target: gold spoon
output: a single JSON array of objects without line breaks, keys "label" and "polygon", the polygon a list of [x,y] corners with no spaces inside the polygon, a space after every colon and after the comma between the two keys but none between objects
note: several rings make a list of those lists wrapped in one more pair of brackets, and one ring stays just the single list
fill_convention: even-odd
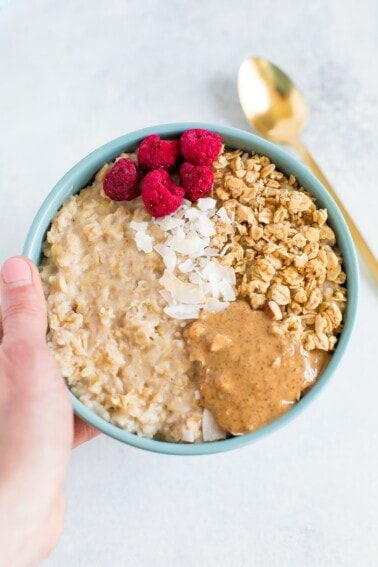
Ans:
[{"label": "gold spoon", "polygon": [[302,143],[299,136],[307,116],[307,107],[302,95],[287,75],[272,63],[262,58],[251,58],[243,62],[239,68],[238,81],[238,89],[241,106],[247,119],[257,132],[266,138],[274,142],[290,144],[297,150],[303,160],[327,189],[339,207],[348,225],[355,243],[377,282],[378,278],[378,263],[373,253],[330,184],[312,157]]}]

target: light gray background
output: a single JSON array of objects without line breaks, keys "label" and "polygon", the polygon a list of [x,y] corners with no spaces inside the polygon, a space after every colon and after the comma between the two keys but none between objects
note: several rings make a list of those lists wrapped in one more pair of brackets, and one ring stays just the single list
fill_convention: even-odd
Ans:
[{"label": "light gray background", "polygon": [[[377,165],[378,89],[376,23],[378,16],[375,0],[344,1],[340,0],[282,1],[98,0],[3,0],[0,15],[0,261],[21,251],[27,230],[42,199],[69,167],[97,146],[128,131],[152,124],[183,120],[205,120],[247,128],[235,93],[238,64],[250,54],[271,58],[293,76],[307,96],[311,114],[303,137],[372,245],[377,244]],[[67,507],[62,541],[46,565],[50,567],[187,567],[293,567],[374,566],[378,564],[378,378],[376,368],[377,300],[363,270],[358,320],[349,350],[330,384],[309,410],[273,436],[236,452],[209,457],[183,458],[149,454],[101,437],[74,452],[66,485]]]}]

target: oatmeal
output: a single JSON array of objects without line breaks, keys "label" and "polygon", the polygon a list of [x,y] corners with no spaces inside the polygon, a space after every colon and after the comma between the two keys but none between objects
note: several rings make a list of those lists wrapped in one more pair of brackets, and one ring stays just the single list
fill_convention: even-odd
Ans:
[{"label": "oatmeal", "polygon": [[170,441],[195,441],[201,439],[201,422],[202,410],[196,395],[197,389],[191,378],[191,370],[182,335],[183,322],[164,313],[165,302],[160,294],[159,280],[164,271],[164,265],[156,251],[148,254],[138,251],[134,238],[135,232],[129,225],[133,222],[145,222],[150,218],[139,198],[124,206],[105,198],[102,193],[103,169],[97,176],[92,186],[71,197],[54,219],[45,244],[41,273],[47,300],[49,315],[49,344],[53,348],[58,364],[72,391],[81,401],[104,418],[129,431],[149,437],[157,436]]},{"label": "oatmeal", "polygon": [[[121,154],[113,164],[104,164],[91,185],[70,198],[56,215],[45,240],[40,270],[47,300],[49,323],[48,341],[70,389],[83,403],[110,422],[135,434],[175,442],[196,442],[211,440],[256,429],[287,411],[315,381],[335,347],[341,328],[346,297],[345,276],[334,233],[327,223],[327,210],[318,208],[313,198],[299,186],[295,178],[279,172],[267,157],[222,148],[218,135],[201,130],[187,136],[184,144],[168,141],[152,136],[145,139],[142,150],[134,154]],[[221,380],[213,389],[209,386],[230,362],[226,386],[236,391],[223,395]],[[233,356],[241,358],[240,373],[231,372]],[[200,333],[212,321],[223,330]],[[260,385],[262,367],[271,382]],[[238,325],[242,316],[249,325]]]}]

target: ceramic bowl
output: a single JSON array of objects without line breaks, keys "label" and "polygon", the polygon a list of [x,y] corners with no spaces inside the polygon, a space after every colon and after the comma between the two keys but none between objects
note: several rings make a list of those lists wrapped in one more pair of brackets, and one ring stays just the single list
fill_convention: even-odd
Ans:
[{"label": "ceramic bowl", "polygon": [[126,431],[106,421],[83,404],[70,392],[75,413],[88,423],[104,433],[120,441],[139,448],[156,452],[180,455],[204,455],[234,449],[263,438],[286,424],[311,404],[335,372],[348,346],[356,315],[359,277],[355,248],[347,226],[337,206],[322,185],[307,168],[279,147],[250,133],[229,127],[204,123],[176,123],[155,126],[129,133],[109,142],[91,153],[70,169],[51,191],[41,206],[30,228],[25,244],[23,253],[38,264],[41,258],[42,244],[53,217],[67,199],[91,182],[97,170],[106,162],[112,160],[122,152],[132,152],[147,135],[154,133],[166,138],[178,137],[185,130],[193,128],[202,128],[219,132],[225,144],[231,148],[238,148],[266,155],[285,173],[295,175],[301,184],[316,198],[319,205],[328,209],[329,223],[336,234],[338,246],[344,258],[344,269],[347,275],[348,301],[346,310],[343,330],[332,358],[326,369],[311,389],[288,413],[262,428],[248,434],[214,442],[190,444],[182,443],[170,443],[141,437]]}]

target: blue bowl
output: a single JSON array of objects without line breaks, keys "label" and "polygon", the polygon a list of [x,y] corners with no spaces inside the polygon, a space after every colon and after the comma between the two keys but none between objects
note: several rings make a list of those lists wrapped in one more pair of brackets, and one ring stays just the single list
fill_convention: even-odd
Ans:
[{"label": "blue bowl", "polygon": [[342,359],[349,342],[356,315],[359,280],[358,264],[354,245],[345,221],[337,206],[325,189],[309,170],[279,147],[259,137],[234,128],[204,123],[176,123],[150,127],[127,134],[112,141],[95,150],[76,165],[58,182],[42,204],[30,228],[24,247],[23,253],[37,264],[41,261],[42,246],[46,233],[55,214],[69,196],[74,194],[91,182],[97,170],[106,162],[112,160],[122,152],[134,150],[144,137],[153,133],[168,138],[178,137],[185,129],[202,128],[219,132],[227,146],[266,155],[285,173],[295,175],[299,181],[317,200],[320,206],[328,209],[329,223],[336,234],[338,246],[343,256],[344,266],[347,276],[348,300],[345,316],[344,327],[335,351],[328,366],[314,386],[288,413],[257,431],[244,435],[214,442],[191,444],[166,442],[144,438],[128,432],[106,421],[83,404],[71,393],[72,402],[75,413],[85,421],[104,433],[120,441],[139,448],[161,453],[181,455],[197,455],[210,454],[235,449],[260,439],[286,424],[308,406],[330,379]]}]

